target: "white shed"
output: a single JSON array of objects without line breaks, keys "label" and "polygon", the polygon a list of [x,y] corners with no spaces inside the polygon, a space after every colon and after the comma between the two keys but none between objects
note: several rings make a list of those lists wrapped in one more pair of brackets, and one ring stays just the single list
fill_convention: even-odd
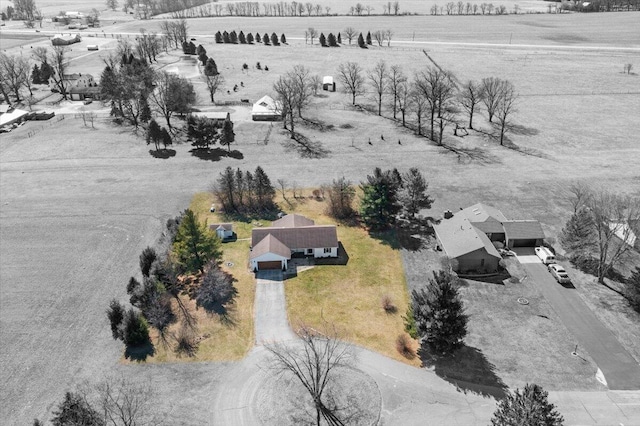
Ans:
[{"label": "white shed", "polygon": [[215,231],[218,237],[222,240],[228,239],[233,237],[233,225],[230,223],[221,223],[219,224],[213,224],[209,225],[210,230]]},{"label": "white shed", "polygon": [[267,95],[265,95],[254,104],[252,110],[252,121],[271,121],[278,120],[282,119],[282,110],[279,105],[274,99]]},{"label": "white shed", "polygon": [[336,88],[336,85],[332,76],[324,76],[322,86],[324,91],[330,91],[335,92]]}]

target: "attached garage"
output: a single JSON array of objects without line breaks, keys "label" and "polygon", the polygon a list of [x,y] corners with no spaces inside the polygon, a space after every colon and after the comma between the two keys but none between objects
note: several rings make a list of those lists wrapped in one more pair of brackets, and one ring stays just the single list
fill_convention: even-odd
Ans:
[{"label": "attached garage", "polygon": [[545,237],[544,232],[539,222],[534,220],[515,220],[502,222],[505,232],[506,240],[508,248],[521,247],[533,247],[541,245]]},{"label": "attached garage", "polygon": [[291,250],[276,238],[269,234],[251,249],[250,260],[251,264],[251,268],[253,271],[264,270],[282,270],[287,268],[288,261],[291,257]]},{"label": "attached garage", "polygon": [[257,269],[260,270],[279,270],[283,268],[283,262],[279,260],[280,261],[265,261],[257,262]]}]

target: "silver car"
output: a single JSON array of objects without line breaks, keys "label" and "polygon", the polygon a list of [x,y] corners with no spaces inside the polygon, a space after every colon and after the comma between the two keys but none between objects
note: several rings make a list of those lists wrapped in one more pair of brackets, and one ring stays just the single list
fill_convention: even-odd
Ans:
[{"label": "silver car", "polygon": [[561,265],[553,263],[547,266],[549,271],[554,277],[558,283],[562,284],[566,284],[571,283],[571,281],[565,269]]}]

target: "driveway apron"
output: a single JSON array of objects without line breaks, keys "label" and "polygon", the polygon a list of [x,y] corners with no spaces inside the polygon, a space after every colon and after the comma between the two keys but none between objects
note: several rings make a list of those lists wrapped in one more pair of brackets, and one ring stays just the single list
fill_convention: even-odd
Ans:
[{"label": "driveway apron", "polygon": [[255,328],[256,344],[260,345],[266,343],[270,342],[291,340],[297,338],[289,326],[286,311],[286,304],[282,271],[258,271],[256,277],[255,321]]}]

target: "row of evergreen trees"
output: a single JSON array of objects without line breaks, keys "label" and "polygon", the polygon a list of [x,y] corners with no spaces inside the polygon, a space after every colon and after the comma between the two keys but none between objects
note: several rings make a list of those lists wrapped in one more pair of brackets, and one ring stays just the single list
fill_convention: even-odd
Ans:
[{"label": "row of evergreen trees", "polygon": [[340,47],[337,45],[342,44],[341,34],[339,32],[337,36],[337,38],[333,33],[329,33],[329,34],[326,38],[324,34],[325,33],[321,33],[319,37],[319,41],[322,46],[325,47]]},{"label": "row of evergreen trees", "polygon": [[33,84],[48,84],[50,78],[54,72],[52,67],[45,61],[41,65],[39,68],[37,64],[32,68],[31,79]]},{"label": "row of evergreen trees", "polygon": [[200,44],[196,47],[193,42],[186,42],[185,40],[182,44],[183,53],[189,55],[196,55],[201,63],[205,68],[203,73],[207,76],[214,76],[219,74],[218,70],[217,65],[213,59],[207,55],[206,49]]},{"label": "row of evergreen trees", "polygon": [[220,204],[223,210],[228,214],[236,212],[243,214],[247,213],[256,212],[273,211],[276,207],[274,200],[276,193],[275,188],[272,184],[269,178],[262,168],[258,166],[253,174],[249,171],[244,172],[238,168],[235,172],[231,167],[227,167],[220,175],[213,188],[214,195]]},{"label": "row of evergreen trees", "polygon": [[270,36],[266,33],[262,36],[256,32],[255,36],[251,33],[247,33],[246,36],[242,30],[238,34],[234,31],[228,32],[226,31],[222,32],[218,31],[215,35],[215,39],[216,43],[237,44],[253,44],[254,42],[258,43],[262,43],[265,45],[272,45],[276,46],[287,43],[285,34],[284,33],[279,37],[274,31]]}]

